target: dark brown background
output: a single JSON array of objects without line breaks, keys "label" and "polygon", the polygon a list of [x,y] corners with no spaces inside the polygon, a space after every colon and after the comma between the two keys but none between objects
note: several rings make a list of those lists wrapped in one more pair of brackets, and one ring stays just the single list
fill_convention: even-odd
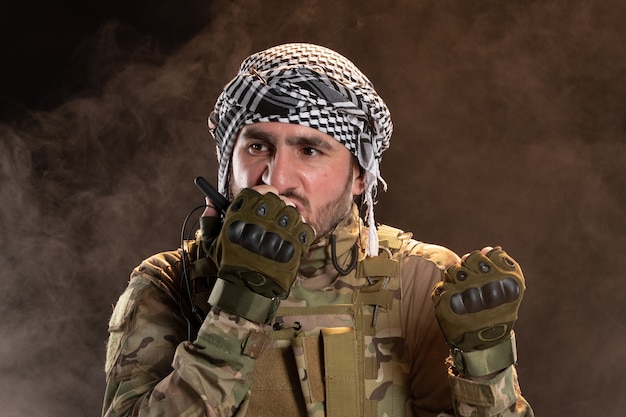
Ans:
[{"label": "dark brown background", "polygon": [[125,286],[129,272],[144,256],[178,246],[183,218],[203,199],[191,180],[200,174],[214,181],[215,157],[204,122],[221,87],[231,78],[241,60],[250,53],[284,41],[318,42],[347,55],[369,75],[392,110],[395,128],[391,149],[384,155],[382,172],[390,187],[377,206],[377,220],[414,231],[416,239],[442,244],[462,253],[490,244],[501,244],[525,267],[528,289],[517,326],[522,388],[539,416],[620,416],[626,408],[625,362],[625,202],[626,6],[621,0],[471,1],[419,0],[387,1],[158,1],[39,5],[29,1],[2,6],[2,35],[0,153],[0,402],[5,416],[98,416],[101,404],[106,325],[113,304]]}]

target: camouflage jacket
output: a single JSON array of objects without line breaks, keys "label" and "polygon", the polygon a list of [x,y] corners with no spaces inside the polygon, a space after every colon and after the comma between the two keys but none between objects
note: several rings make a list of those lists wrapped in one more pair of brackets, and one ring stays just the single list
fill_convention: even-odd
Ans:
[{"label": "camouflage jacket", "polygon": [[[245,416],[279,415],[277,403],[285,403],[284,391],[277,391],[262,401],[253,401],[276,375],[272,370],[277,358],[285,356],[285,351],[272,349],[277,333],[285,333],[285,320],[280,311],[273,326],[261,325],[211,309],[200,325],[195,323],[189,304],[184,302],[186,289],[182,280],[183,263],[180,250],[154,255],[140,264],[132,273],[128,287],[118,300],[109,323],[110,336],[107,344],[106,387],[102,416]],[[401,330],[398,338],[394,336],[386,354],[404,357],[406,363],[398,362],[404,373],[401,389],[409,392],[406,406],[395,406],[393,416],[532,416],[532,410],[521,396],[514,367],[509,368],[490,380],[478,382],[456,377],[445,365],[448,350],[437,324],[430,296],[432,288],[442,277],[443,269],[459,260],[455,254],[441,247],[409,240],[402,246],[400,287],[392,294],[399,301]],[[289,297],[280,307],[302,305],[305,292],[312,294],[345,285],[332,263],[329,239],[321,239],[303,261]],[[355,210],[336,230],[336,260],[341,266],[349,262],[355,242],[366,234]],[[291,389],[305,378],[299,367],[294,377],[276,382]],[[301,406],[301,415],[324,415],[324,410],[315,409],[315,402]],[[303,385],[299,395],[309,400],[316,395]],[[378,412],[366,410],[355,415],[374,416]],[[296,362],[305,340],[294,349]],[[371,355],[380,357],[383,353],[376,351]],[[358,255],[362,259],[364,251],[359,250]],[[365,247],[363,239],[358,246]]]}]

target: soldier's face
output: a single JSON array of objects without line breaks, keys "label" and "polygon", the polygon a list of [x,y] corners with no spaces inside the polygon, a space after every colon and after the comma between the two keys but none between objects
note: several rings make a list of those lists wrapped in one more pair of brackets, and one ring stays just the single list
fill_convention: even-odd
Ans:
[{"label": "soldier's face", "polygon": [[[302,125],[272,122],[247,125],[243,127],[238,135],[233,149],[230,181],[231,191],[235,196],[244,188],[268,185],[287,202],[294,205],[307,223],[314,228],[318,236],[326,235],[350,210],[354,195],[362,194],[364,187],[358,164],[346,147],[331,136],[317,130]],[[264,191],[268,191],[268,187],[260,187]]]}]

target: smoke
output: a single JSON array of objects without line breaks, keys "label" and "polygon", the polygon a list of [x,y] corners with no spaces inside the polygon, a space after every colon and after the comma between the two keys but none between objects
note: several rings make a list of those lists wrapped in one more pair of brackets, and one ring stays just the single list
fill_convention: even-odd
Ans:
[{"label": "smoke", "polygon": [[[625,213],[626,49],[623,42],[626,8],[617,0],[486,2],[421,1],[363,2],[275,1],[271,6],[259,0],[243,2],[217,1],[210,6],[186,4],[178,11],[163,0],[153,10],[168,10],[177,29],[187,20],[198,31],[188,37],[144,32],[121,20],[109,20],[76,50],[62,82],[50,89],[46,102],[56,104],[47,110],[24,108],[0,126],[0,317],[0,401],[7,416],[99,415],[104,387],[103,361],[109,314],[133,267],[150,254],[178,247],[183,218],[203,200],[191,181],[199,174],[215,182],[215,155],[206,130],[206,118],[219,92],[248,54],[281,42],[304,41],[326,45],[350,57],[372,80],[392,111],[395,129],[390,150],[383,157],[382,172],[390,191],[380,194],[376,220],[414,231],[416,239],[445,245],[460,253],[499,243],[524,266],[528,288],[517,325],[522,389],[538,415],[617,415],[626,407],[621,346],[626,342],[622,271],[626,264],[619,251],[626,247]],[[152,28],[164,25],[163,17],[155,18]]]},{"label": "smoke", "polygon": [[[79,63],[93,69],[86,73],[86,87],[49,112],[34,111],[12,125],[2,125],[2,236],[0,261],[2,266],[2,392],[0,400],[7,415],[98,415],[103,391],[103,358],[107,317],[133,266],[157,247],[157,234],[168,248],[178,246],[182,220],[187,212],[203,200],[193,192],[191,180],[199,173],[211,177],[214,159],[206,135],[205,121],[211,86],[207,62],[194,62],[194,55],[184,50],[164,56],[152,40],[120,22],[111,21],[83,45],[78,57]],[[170,175],[177,176],[171,181],[163,180]]]}]

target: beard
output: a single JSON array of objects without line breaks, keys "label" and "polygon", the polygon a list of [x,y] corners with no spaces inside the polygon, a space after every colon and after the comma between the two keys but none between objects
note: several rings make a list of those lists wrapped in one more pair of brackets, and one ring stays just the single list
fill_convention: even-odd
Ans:
[{"label": "beard", "polygon": [[287,191],[283,194],[290,199],[298,200],[303,206],[309,212],[307,216],[307,222],[315,231],[317,240],[323,236],[327,236],[350,211],[354,200],[352,193],[352,188],[353,180],[352,175],[348,175],[342,192],[337,199],[328,202],[315,212],[310,212],[310,205],[307,198]]},{"label": "beard", "polygon": [[316,214],[315,222],[311,225],[316,231],[318,237],[327,236],[345,217],[349,213],[355,197],[352,194],[352,180],[347,181],[342,194],[339,198],[324,205]]}]

